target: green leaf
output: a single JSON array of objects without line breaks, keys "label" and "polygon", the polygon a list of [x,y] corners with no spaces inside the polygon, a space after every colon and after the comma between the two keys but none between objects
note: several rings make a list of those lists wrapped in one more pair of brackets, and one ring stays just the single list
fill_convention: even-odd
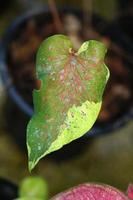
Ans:
[{"label": "green leaf", "polygon": [[59,149],[64,145],[80,137],[88,131],[93,125],[97,117],[101,107],[102,97],[105,86],[109,76],[109,72],[104,62],[104,58],[106,51],[105,46],[100,42],[92,40],[86,42],[85,41],[76,54],[72,48],[72,44],[68,37],[63,35],[55,35],[46,39],[41,45],[38,51],[36,66],[37,77],[41,82],[41,86],[39,90],[34,90],[33,94],[34,106],[34,114],[27,127],[27,142],[29,161],[29,168],[31,171],[40,159],[51,152]]},{"label": "green leaf", "polygon": [[27,177],[22,181],[20,185],[19,192],[20,199],[30,199],[32,198],[34,200],[47,200],[48,198],[48,190],[47,183],[40,177],[34,176],[30,176],[32,177]]}]

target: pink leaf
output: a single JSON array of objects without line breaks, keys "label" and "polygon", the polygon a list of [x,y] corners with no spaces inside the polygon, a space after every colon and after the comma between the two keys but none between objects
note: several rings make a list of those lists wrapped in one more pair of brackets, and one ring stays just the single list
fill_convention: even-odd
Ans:
[{"label": "pink leaf", "polygon": [[130,199],[133,200],[133,184],[129,184],[127,191],[127,194]]},{"label": "pink leaf", "polygon": [[83,184],[73,188],[69,189],[69,190],[59,194],[51,199],[52,200],[128,200],[128,199],[122,192],[111,186],[100,184],[93,184],[86,183],[88,184]]}]

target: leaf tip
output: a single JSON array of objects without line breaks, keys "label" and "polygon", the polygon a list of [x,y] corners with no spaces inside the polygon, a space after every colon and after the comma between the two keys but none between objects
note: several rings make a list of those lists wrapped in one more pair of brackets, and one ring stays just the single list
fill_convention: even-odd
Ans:
[{"label": "leaf tip", "polygon": [[30,174],[31,172],[34,168],[37,162],[34,160],[32,162],[30,154],[31,152],[30,148],[27,143],[28,153],[28,161],[29,159],[28,163],[28,167]]},{"label": "leaf tip", "polygon": [[31,161],[28,162],[28,167],[30,174],[31,172],[34,168],[36,164],[35,162]]}]

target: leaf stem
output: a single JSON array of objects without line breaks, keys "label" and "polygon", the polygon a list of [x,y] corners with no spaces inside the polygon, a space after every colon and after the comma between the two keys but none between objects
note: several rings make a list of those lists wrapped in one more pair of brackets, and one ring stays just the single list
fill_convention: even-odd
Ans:
[{"label": "leaf stem", "polygon": [[59,33],[63,33],[64,31],[63,32],[63,27],[62,23],[60,19],[59,13],[55,2],[54,0],[48,0],[49,6],[53,17],[54,23],[56,28]]},{"label": "leaf stem", "polygon": [[83,18],[84,28],[86,29],[88,26],[91,30],[92,26],[92,20],[93,6],[93,0],[83,0]]}]

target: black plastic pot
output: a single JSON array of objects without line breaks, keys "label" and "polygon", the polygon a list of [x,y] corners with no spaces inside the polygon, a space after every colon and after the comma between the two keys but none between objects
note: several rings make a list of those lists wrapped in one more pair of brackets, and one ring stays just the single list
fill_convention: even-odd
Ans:
[{"label": "black plastic pot", "polygon": [[[7,65],[8,55],[8,47],[11,42],[16,36],[28,20],[40,16],[39,18],[45,14],[43,20],[44,23],[52,18],[48,7],[44,7],[36,11],[29,13],[17,18],[6,31],[2,41],[0,45],[0,68],[3,82],[8,93],[9,97],[8,106],[6,103],[6,107],[9,107],[8,112],[7,123],[11,125],[9,126],[10,130],[10,133],[12,129],[14,137],[22,147],[25,143],[25,132],[27,124],[29,120],[33,113],[33,109],[32,105],[28,104],[26,100],[23,97],[18,91],[13,83],[13,79],[10,74],[9,69]],[[125,48],[129,53],[133,52],[133,47],[129,40],[127,36],[123,34],[120,29],[112,23],[111,25],[109,24],[98,16],[94,14],[93,19],[93,24],[95,28],[101,35],[105,35],[112,39],[116,43],[123,48]],[[85,137],[98,136],[96,135],[106,134],[110,132],[118,129],[126,124],[130,120],[133,115],[133,106],[131,105],[130,109],[124,113],[117,119],[115,121],[104,124],[95,123],[95,124],[91,131],[85,135]],[[71,8],[59,8],[60,12],[65,13],[74,13],[78,18],[82,19],[82,14],[79,10]],[[127,61],[129,60],[124,60],[129,68],[133,64]]]},{"label": "black plastic pot", "polygon": [[18,188],[15,184],[8,180],[1,178],[0,179],[0,199],[3,200],[12,200],[17,198],[18,196]]},{"label": "black plastic pot", "polygon": [[[131,12],[127,12],[125,13],[124,13],[118,16],[115,23],[115,26],[119,27],[119,30],[120,28],[123,33],[124,31],[124,34],[128,36],[128,39],[132,45],[133,39],[133,29],[130,27],[133,27],[133,13]],[[133,6],[133,0],[132,2],[132,8]],[[132,52],[131,53],[133,52],[133,48],[131,50]]]}]

